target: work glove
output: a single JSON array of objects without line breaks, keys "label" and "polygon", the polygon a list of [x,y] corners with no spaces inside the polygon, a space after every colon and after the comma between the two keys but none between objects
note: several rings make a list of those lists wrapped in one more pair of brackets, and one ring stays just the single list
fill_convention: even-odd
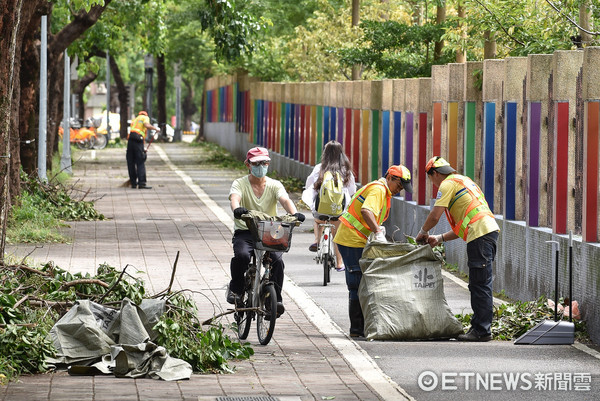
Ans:
[{"label": "work glove", "polygon": [[428,239],[427,240],[430,246],[433,247],[442,243],[442,234],[438,234],[440,235],[429,235]]},{"label": "work glove", "polygon": [[293,215],[297,218],[298,221],[303,222],[305,221],[305,215],[301,213],[298,212]]},{"label": "work glove", "polygon": [[242,207],[237,207],[239,208],[234,209],[233,213],[235,218],[240,220],[243,214],[247,214],[249,212],[246,208]]},{"label": "work glove", "polygon": [[373,234],[372,242],[387,242],[386,236],[384,231],[378,231],[374,233]]}]

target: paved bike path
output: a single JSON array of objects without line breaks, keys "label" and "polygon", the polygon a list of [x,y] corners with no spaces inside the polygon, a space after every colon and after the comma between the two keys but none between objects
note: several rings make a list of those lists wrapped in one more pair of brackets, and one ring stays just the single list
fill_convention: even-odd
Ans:
[{"label": "paved bike path", "polygon": [[[96,203],[97,209],[108,217],[107,221],[73,222],[64,232],[73,238],[72,244],[55,244],[10,246],[8,251],[20,258],[27,255],[38,263],[50,261],[67,270],[93,273],[101,262],[121,269],[129,264],[146,281],[148,293],[159,292],[168,286],[172,267],[178,250],[180,254],[173,289],[190,289],[199,307],[201,321],[229,308],[225,301],[225,287],[228,280],[231,254],[231,217],[196,184],[200,179],[202,186],[216,185],[226,198],[227,184],[240,174],[200,165],[201,151],[179,143],[151,147],[147,165],[149,190],[132,189],[126,186],[127,174],[124,149],[78,152],[75,157],[80,157],[74,168],[74,177],[83,188],[91,188],[91,196],[99,198]],[[219,396],[236,397],[273,396],[283,401],[332,399],[341,400],[405,399],[401,389],[385,377],[364,351],[348,338],[306,294],[303,290],[287,281],[284,296],[286,312],[277,322],[273,339],[268,346],[259,346],[254,325],[248,339],[256,353],[249,361],[233,361],[236,373],[193,375],[190,381],[168,382],[146,379],[119,379],[108,376],[81,377],[69,376],[64,372],[21,377],[19,381],[0,388],[0,400],[212,400]],[[310,319],[320,322],[322,327],[315,326]],[[360,372],[354,367],[357,363],[362,365]]]}]

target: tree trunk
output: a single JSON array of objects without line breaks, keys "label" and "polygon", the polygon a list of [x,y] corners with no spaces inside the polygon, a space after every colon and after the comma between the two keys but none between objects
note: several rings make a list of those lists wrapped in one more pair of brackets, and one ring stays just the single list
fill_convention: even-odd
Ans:
[{"label": "tree trunk", "polygon": [[[590,1],[586,0],[587,1],[582,1],[579,7],[579,26],[587,31],[591,31],[590,20],[591,16]],[[581,42],[583,46],[589,45],[593,39],[590,34],[580,29],[579,33],[581,37]]]},{"label": "tree trunk", "polygon": [[90,70],[86,75],[76,82],[73,92],[77,95],[80,100],[78,104],[78,113],[81,118],[85,121],[85,105],[83,101],[83,97],[85,89],[89,86],[89,84],[95,81],[98,75]]},{"label": "tree trunk", "polygon": [[17,0],[4,0],[0,5],[0,37],[4,38],[0,42],[0,78],[0,131],[0,261],[4,261],[7,219],[10,208],[15,196],[19,191],[20,182],[19,177],[20,154],[18,133],[20,109],[20,88],[21,60],[24,37],[29,34],[30,23],[37,9],[44,1],[32,1],[24,2]]},{"label": "tree trunk", "polygon": [[182,101],[183,123],[183,130],[187,131],[191,131],[191,119],[194,114],[198,111],[198,109],[194,102],[194,88],[189,80],[182,79],[186,89],[186,95]]},{"label": "tree trunk", "polygon": [[489,31],[485,31],[484,34],[484,59],[495,59],[496,57],[496,42],[494,33],[493,33]]},{"label": "tree trunk", "polygon": [[[351,22],[353,29],[359,27],[360,17],[360,0],[352,0],[352,20]],[[360,80],[361,65],[360,64],[356,64],[352,66],[352,80]]]},{"label": "tree trunk", "polygon": [[128,92],[117,64],[114,57],[109,57],[109,61],[111,72],[116,84],[117,88],[118,99],[120,114],[120,139],[127,139],[127,134],[128,118],[131,114],[128,110]]},{"label": "tree trunk", "polygon": [[157,96],[158,116],[158,120],[159,126],[163,129],[164,125],[167,121],[166,104],[166,82],[165,59],[164,54],[160,54],[157,58]]},{"label": "tree trunk", "polygon": [[54,99],[54,101],[50,101],[48,105],[48,119],[47,140],[48,150],[47,161],[48,169],[52,168],[52,156],[58,149],[58,127],[62,119],[63,111],[64,54],[64,50],[88,29],[95,24],[111,1],[112,0],[105,0],[103,5],[96,5],[92,7],[89,12],[81,11],[74,15],[71,23],[67,25],[55,35],[50,35],[48,41],[48,99]]},{"label": "tree trunk", "polygon": [[[467,39],[466,27],[464,22],[466,18],[466,11],[461,1],[458,1],[457,8],[457,13],[459,21],[459,27],[461,32],[461,36],[463,40]],[[467,58],[465,49],[460,49],[456,51],[456,63],[465,63]]]},{"label": "tree trunk", "polygon": [[[441,25],[445,23],[446,17],[446,12],[445,1],[443,1],[441,6],[438,6],[437,8],[436,25]],[[441,41],[435,42],[434,51],[434,61],[442,58],[442,54],[444,45],[444,40],[439,40]]]}]

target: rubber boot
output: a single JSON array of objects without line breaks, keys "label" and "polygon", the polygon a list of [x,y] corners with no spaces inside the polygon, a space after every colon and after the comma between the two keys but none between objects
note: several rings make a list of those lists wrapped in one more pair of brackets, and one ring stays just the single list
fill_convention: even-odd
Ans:
[{"label": "rubber boot", "polygon": [[359,300],[349,300],[349,306],[350,328],[350,337],[364,337],[364,320],[362,311],[361,306]]}]

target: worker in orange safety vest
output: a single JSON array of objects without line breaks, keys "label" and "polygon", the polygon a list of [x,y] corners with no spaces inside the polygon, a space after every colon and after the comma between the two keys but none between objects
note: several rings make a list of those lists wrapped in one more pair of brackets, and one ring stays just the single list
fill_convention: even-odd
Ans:
[{"label": "worker in orange safety vest", "polygon": [[358,295],[358,290],[362,275],[359,263],[364,248],[370,235],[374,234],[373,241],[386,241],[384,231],[381,226],[388,217],[391,203],[391,197],[400,193],[401,190],[412,193],[412,184],[410,171],[404,165],[394,165],[389,168],[384,177],[367,184],[356,192],[353,196],[346,212],[341,215],[339,219],[342,223],[338,229],[334,241],[337,245],[345,266],[346,283],[349,292],[350,337],[364,337],[364,319]]},{"label": "worker in orange safety vest", "polygon": [[[499,231],[499,227],[481,189],[468,177],[456,173],[455,169],[443,158],[436,156],[428,161],[425,170],[432,183],[439,189],[435,203],[416,238],[417,243],[426,241],[433,247],[445,242],[459,238],[463,239],[467,244],[467,253],[469,272],[469,288],[471,295],[471,306],[473,310],[470,329],[464,334],[458,336],[458,341],[467,341],[480,342],[492,340],[491,327],[493,314],[492,271],[492,264],[496,254]],[[444,233],[430,236],[428,231],[435,227],[444,212],[452,229]]]}]

